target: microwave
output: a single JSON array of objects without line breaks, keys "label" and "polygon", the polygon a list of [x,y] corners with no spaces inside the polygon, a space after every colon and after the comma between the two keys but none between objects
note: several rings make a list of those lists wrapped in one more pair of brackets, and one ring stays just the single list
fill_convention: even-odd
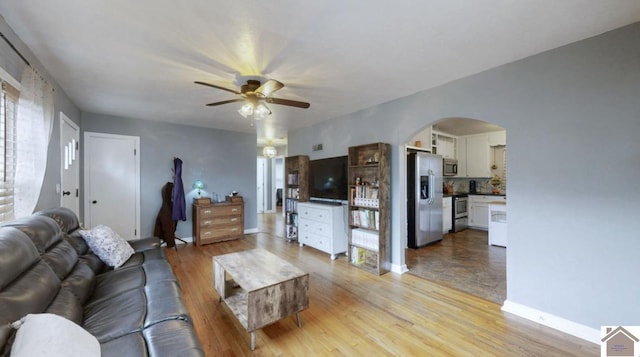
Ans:
[{"label": "microwave", "polygon": [[457,176],[458,172],[457,167],[458,169],[458,164],[457,160],[453,159],[443,159],[443,176]]}]

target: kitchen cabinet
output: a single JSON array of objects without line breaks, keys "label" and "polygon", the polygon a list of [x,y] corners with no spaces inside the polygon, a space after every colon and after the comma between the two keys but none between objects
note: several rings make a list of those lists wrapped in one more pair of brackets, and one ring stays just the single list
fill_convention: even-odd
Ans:
[{"label": "kitchen cabinet", "polygon": [[466,171],[467,177],[492,177],[490,169],[491,164],[490,161],[490,155],[489,138],[488,134],[479,134],[479,135],[466,136],[467,145],[466,160]]},{"label": "kitchen cabinet", "polygon": [[489,204],[489,215],[488,217],[489,225],[488,244],[496,246],[507,247],[507,209],[506,202],[494,201]]},{"label": "kitchen cabinet", "polygon": [[442,156],[443,158],[452,159],[456,159],[456,140],[454,137],[438,133],[435,134],[437,149],[437,154]]},{"label": "kitchen cabinet", "polygon": [[480,134],[476,135],[457,137],[458,173],[457,177],[467,177],[471,178],[492,177],[490,166],[491,165],[490,156],[489,134]]},{"label": "kitchen cabinet", "polygon": [[490,147],[491,146],[506,146],[506,131],[500,131],[496,132],[492,132],[488,134],[488,139]]},{"label": "kitchen cabinet", "polygon": [[447,197],[443,197],[443,234],[449,233],[449,231],[453,228],[452,225],[452,198],[453,197],[449,196]]},{"label": "kitchen cabinet", "polygon": [[466,138],[462,137],[458,137],[456,141],[456,149],[458,164],[458,172],[456,177],[466,178],[467,176],[466,164],[467,158],[466,152],[467,148],[466,142]]},{"label": "kitchen cabinet", "polygon": [[506,196],[482,195],[469,195],[468,204],[469,202],[468,223],[469,227],[486,231],[489,227],[489,204],[493,202],[499,202],[504,201],[506,204]]}]

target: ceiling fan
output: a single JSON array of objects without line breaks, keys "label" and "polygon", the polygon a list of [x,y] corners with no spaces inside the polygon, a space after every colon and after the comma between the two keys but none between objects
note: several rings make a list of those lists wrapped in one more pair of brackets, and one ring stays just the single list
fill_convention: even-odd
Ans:
[{"label": "ceiling fan", "polygon": [[271,94],[284,87],[284,84],[276,80],[270,79],[263,84],[258,80],[249,79],[246,84],[242,85],[240,91],[235,90],[200,81],[195,81],[196,84],[212,87],[233,93],[240,96],[241,98],[232,99],[205,104],[208,106],[214,106],[237,102],[246,102],[239,111],[242,116],[246,117],[253,114],[255,119],[261,119],[272,113],[264,103],[275,104],[295,107],[300,108],[309,108],[310,104],[305,102],[271,97]]}]

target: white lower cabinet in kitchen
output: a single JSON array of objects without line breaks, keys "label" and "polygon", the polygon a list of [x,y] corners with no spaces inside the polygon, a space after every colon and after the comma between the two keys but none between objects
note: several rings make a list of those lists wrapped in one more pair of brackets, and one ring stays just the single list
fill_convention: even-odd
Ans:
[{"label": "white lower cabinet in kitchen", "polygon": [[307,245],[330,254],[332,260],[337,259],[337,255],[341,253],[346,253],[347,249],[346,220],[346,210],[345,206],[339,206],[324,204],[305,202],[300,202],[298,206],[299,231],[298,240],[301,247]]},{"label": "white lower cabinet in kitchen", "polygon": [[489,245],[501,246],[507,248],[507,207],[506,203],[495,201],[489,204],[489,211],[488,216],[489,226],[488,241]]},{"label": "white lower cabinet in kitchen", "polygon": [[447,234],[452,228],[452,197],[450,196],[448,197],[443,197],[443,234]]},{"label": "white lower cabinet in kitchen", "polygon": [[482,195],[471,195],[470,193],[468,201],[469,205],[468,216],[468,224],[469,228],[480,229],[485,231],[489,229],[489,203],[496,201],[502,201],[506,202],[506,196]]}]

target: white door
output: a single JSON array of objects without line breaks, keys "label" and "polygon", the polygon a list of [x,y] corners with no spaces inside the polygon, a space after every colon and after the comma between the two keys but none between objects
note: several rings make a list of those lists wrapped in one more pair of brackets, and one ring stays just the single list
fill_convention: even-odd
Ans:
[{"label": "white door", "polygon": [[85,144],[84,175],[84,201],[85,225],[91,228],[99,224],[103,224],[111,228],[125,239],[131,239],[138,238],[140,233],[140,186],[139,137],[87,132],[85,132],[84,140]]},{"label": "white door", "polygon": [[61,196],[61,207],[65,207],[71,209],[80,219],[80,210],[79,183],[80,179],[79,160],[79,127],[63,113],[60,111],[60,135],[61,157],[61,183],[59,193]]},{"label": "white door", "polygon": [[265,166],[266,161],[264,157],[258,157],[257,160],[257,213],[264,213],[265,209],[265,176],[266,171]]}]

